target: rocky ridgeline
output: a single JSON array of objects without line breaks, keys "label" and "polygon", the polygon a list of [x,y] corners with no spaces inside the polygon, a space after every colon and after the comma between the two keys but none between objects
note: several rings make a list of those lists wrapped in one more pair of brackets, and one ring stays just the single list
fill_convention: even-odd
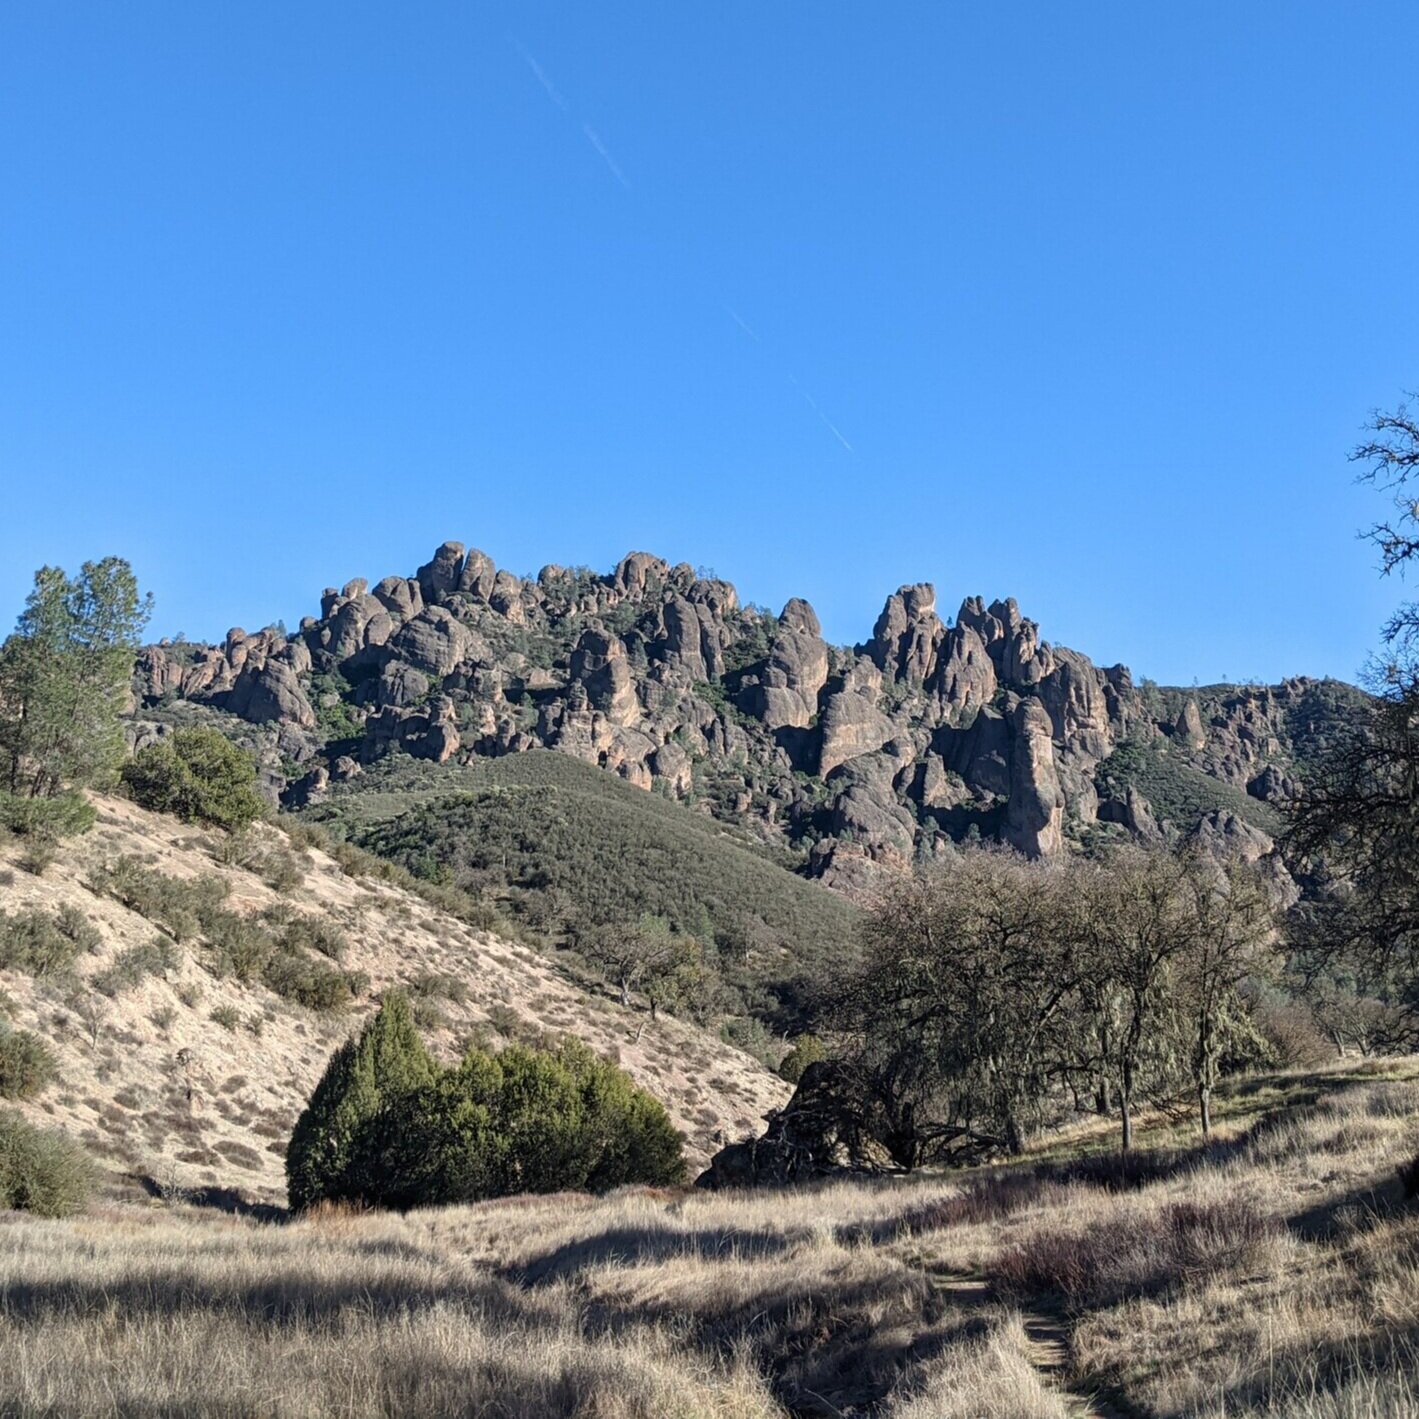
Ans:
[{"label": "rocky ridgeline", "polygon": [[[1137,689],[1126,667],[1097,668],[1085,655],[1046,643],[1013,601],[964,600],[953,623],[942,621],[931,585],[905,586],[889,597],[868,642],[852,649],[828,645],[811,605],[795,597],[778,616],[740,603],[734,586],[640,552],[627,556],[608,577],[549,565],[531,580],[497,569],[486,554],[449,541],[412,577],[387,577],[371,590],[362,578],[322,594],[320,617],[307,617],[295,633],[230,631],[222,646],[161,643],[144,649],[136,666],[134,740],[161,732],[177,700],[207,706],[256,727],[270,786],[289,802],[308,802],[395,749],[435,762],[552,748],[795,844],[810,845],[812,871],[846,890],[868,883],[876,869],[935,855],[964,835],[999,837],[1032,856],[1048,856],[1101,823],[1143,840],[1167,829],[1136,787],[1120,788],[1099,768],[1122,741],[1157,741],[1199,771],[1264,801],[1281,802],[1293,789],[1291,738],[1314,681],[1200,696]],[[1262,855],[1272,848],[1268,836],[1233,813],[1218,811],[1199,823],[1172,825]]]}]

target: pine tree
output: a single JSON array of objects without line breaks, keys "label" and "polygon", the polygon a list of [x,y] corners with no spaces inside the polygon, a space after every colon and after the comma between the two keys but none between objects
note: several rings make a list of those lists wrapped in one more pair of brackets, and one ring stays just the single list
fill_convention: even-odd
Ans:
[{"label": "pine tree", "polygon": [[392,993],[356,1040],[348,1040],[335,1052],[293,1131],[286,1157],[288,1195],[291,1207],[300,1211],[321,1200],[380,1201],[374,1158],[375,1142],[370,1134],[382,1110],[394,1110],[435,1079],[436,1068],[418,1036],[406,996]]},{"label": "pine tree", "polygon": [[68,786],[104,785],[112,780],[122,761],[124,746],[120,722],[139,636],[151,613],[151,597],[141,597],[129,563],[113,556],[96,563],[86,563],[72,580],[60,568],[42,567],[14,632],[0,648],[0,764],[10,794],[28,798],[51,798]]}]

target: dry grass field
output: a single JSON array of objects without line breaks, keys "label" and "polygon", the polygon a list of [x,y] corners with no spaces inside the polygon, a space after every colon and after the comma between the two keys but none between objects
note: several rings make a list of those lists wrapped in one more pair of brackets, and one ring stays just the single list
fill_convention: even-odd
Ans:
[{"label": "dry grass field", "polygon": [[1134,1178],[1120,1187],[1102,1129],[1082,1128],[1060,1149],[1002,1168],[900,1181],[844,1181],[789,1193],[558,1195],[399,1215],[330,1213],[274,1225],[177,1204],[112,1200],[69,1222],[10,1215],[0,1222],[0,1411],[7,1415],[216,1416],[486,1416],[490,1419],[784,1419],[788,1416],[878,1415],[885,1419],[1064,1419],[1068,1416],[1294,1416],[1298,1419],[1408,1419],[1419,1411],[1419,1209],[1403,1201],[1394,1170],[1419,1147],[1419,1061],[1402,1060],[1241,1082],[1221,1100],[1219,1137],[1207,1153],[1186,1144],[1183,1127],[1160,1115],[1146,1123]]},{"label": "dry grass field", "polygon": [[[518,942],[472,928],[398,885],[349,873],[322,851],[293,852],[282,833],[266,826],[252,831],[258,860],[232,864],[228,835],[181,824],[117,798],[94,797],[100,821],[92,832],[66,842],[41,876],[23,870],[22,840],[0,841],[0,911],[12,919],[36,912],[49,919],[66,907],[92,931],[89,945],[65,968],[38,975],[0,963],[0,1022],[41,1037],[58,1061],[59,1079],[22,1110],[35,1122],[60,1125],[108,1166],[148,1176],[167,1190],[226,1186],[262,1202],[285,1204],[283,1154],[291,1127],[334,1047],[373,1010],[376,994],[394,985],[421,992],[423,1033],[436,1053],[454,1057],[474,1032],[497,1042],[526,1033],[572,1034],[614,1059],[665,1104],[686,1139],[691,1168],[701,1165],[719,1144],[759,1128],[763,1113],[787,1100],[790,1088],[753,1058],[704,1031],[663,1016],[655,1022],[567,979],[547,957]],[[338,1014],[309,1009],[255,982],[213,971],[212,952],[200,937],[168,944],[173,963],[126,979],[114,966],[155,939],[160,925],[96,886],[96,873],[124,859],[158,879],[216,879],[227,888],[224,910],[253,919],[276,908],[331,929],[346,945],[340,966],[367,976],[368,988]]]}]

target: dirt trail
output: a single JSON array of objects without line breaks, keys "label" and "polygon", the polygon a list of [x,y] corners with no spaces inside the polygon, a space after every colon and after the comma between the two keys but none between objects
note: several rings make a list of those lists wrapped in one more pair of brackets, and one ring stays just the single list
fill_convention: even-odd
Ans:
[{"label": "dirt trail", "polygon": [[[1026,1357],[1048,1385],[1063,1397],[1074,1419],[1136,1419],[1136,1415],[1080,1387],[1072,1379],[1069,1327],[1062,1311],[1017,1307],[1028,1342]],[[995,1304],[997,1299],[988,1281],[980,1277],[944,1270],[920,1260],[916,1263],[927,1273],[936,1289],[947,1294],[955,1304],[962,1306]]]}]

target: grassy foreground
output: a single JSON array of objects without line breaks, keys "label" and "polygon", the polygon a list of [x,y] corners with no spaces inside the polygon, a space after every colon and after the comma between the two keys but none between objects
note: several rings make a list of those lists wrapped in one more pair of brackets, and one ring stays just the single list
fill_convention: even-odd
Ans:
[{"label": "grassy foreground", "polygon": [[1419,1411],[1419,1210],[1401,1199],[1394,1169],[1419,1147],[1419,1060],[1246,1083],[1226,1100],[1221,1136],[1208,1153],[1160,1146],[1177,1124],[1159,1117],[1127,1187],[1081,1136],[1068,1157],[1053,1152],[1006,1168],[898,1182],[842,1182],[787,1194],[717,1195],[629,1192],[603,1199],[562,1195],[400,1215],[325,1215],[274,1226],[183,1207],[111,1202],[72,1222],[0,1219],[0,1411],[7,1415],[422,1416],[758,1419],[867,1413],[899,1419],[1056,1419],[1072,1415],[1282,1415],[1313,1419],[1399,1419]]}]

